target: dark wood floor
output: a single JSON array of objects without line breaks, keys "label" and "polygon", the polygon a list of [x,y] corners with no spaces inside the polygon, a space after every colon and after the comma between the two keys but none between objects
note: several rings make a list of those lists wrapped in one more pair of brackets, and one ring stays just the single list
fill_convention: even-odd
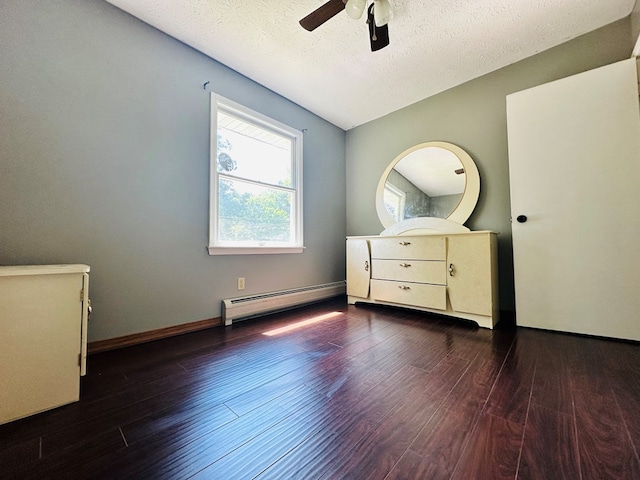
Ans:
[{"label": "dark wood floor", "polygon": [[[80,402],[0,427],[0,478],[121,479],[436,479],[640,479],[640,345],[524,329],[491,331],[408,311],[368,306],[347,307],[344,301],[331,301],[290,312],[92,356],[83,382]],[[264,336],[264,331],[331,312],[341,312],[316,324],[274,336]]]}]

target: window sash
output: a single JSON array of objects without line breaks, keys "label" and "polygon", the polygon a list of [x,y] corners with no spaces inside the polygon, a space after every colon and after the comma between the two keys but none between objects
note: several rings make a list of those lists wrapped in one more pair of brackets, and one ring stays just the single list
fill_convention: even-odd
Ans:
[{"label": "window sash", "polygon": [[[210,255],[283,253],[298,253],[303,251],[302,160],[302,132],[272,119],[213,93],[211,97],[210,164],[210,204],[209,243],[208,250]],[[239,181],[274,190],[291,193],[290,225],[290,241],[233,241],[219,239],[220,220],[219,184],[221,178],[231,181]],[[291,152],[290,185],[280,185],[225,171],[218,171],[218,110],[250,125],[264,130],[275,135],[283,137],[291,142]]]},{"label": "window sash", "polygon": [[406,198],[406,193],[394,185],[387,183],[384,188],[384,201],[388,212],[394,219],[397,222],[404,220],[404,214]]}]

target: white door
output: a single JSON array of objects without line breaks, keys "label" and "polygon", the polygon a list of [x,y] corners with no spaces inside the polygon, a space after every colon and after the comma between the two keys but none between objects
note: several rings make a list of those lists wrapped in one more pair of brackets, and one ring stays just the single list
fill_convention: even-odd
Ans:
[{"label": "white door", "polygon": [[[636,61],[630,59],[510,95],[507,99],[508,136],[517,323],[522,326],[640,340],[640,118]],[[520,216],[527,216],[523,224],[515,219]]]}]

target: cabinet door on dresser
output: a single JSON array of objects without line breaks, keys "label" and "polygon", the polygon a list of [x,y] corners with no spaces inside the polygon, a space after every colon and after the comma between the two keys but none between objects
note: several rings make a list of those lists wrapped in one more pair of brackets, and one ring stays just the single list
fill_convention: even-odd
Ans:
[{"label": "cabinet door on dresser", "polygon": [[487,316],[491,316],[497,307],[497,277],[495,257],[496,253],[495,234],[489,233],[461,235],[452,235],[448,237],[448,250],[447,255],[448,279],[447,283],[450,303],[453,311],[469,313]]},{"label": "cabinet door on dresser", "polygon": [[369,242],[365,239],[352,238],[347,240],[347,295],[352,296],[366,298],[369,294],[371,263],[369,248]]}]

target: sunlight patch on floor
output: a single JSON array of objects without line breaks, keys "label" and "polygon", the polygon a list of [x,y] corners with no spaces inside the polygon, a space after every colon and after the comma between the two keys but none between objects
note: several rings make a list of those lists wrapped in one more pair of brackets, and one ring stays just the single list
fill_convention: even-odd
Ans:
[{"label": "sunlight patch on floor", "polygon": [[342,314],[343,312],[335,311],[328,313],[324,314],[309,318],[309,319],[291,324],[284,327],[279,328],[263,332],[263,335],[272,336],[288,332],[294,330],[302,328],[328,319],[333,318]]}]

